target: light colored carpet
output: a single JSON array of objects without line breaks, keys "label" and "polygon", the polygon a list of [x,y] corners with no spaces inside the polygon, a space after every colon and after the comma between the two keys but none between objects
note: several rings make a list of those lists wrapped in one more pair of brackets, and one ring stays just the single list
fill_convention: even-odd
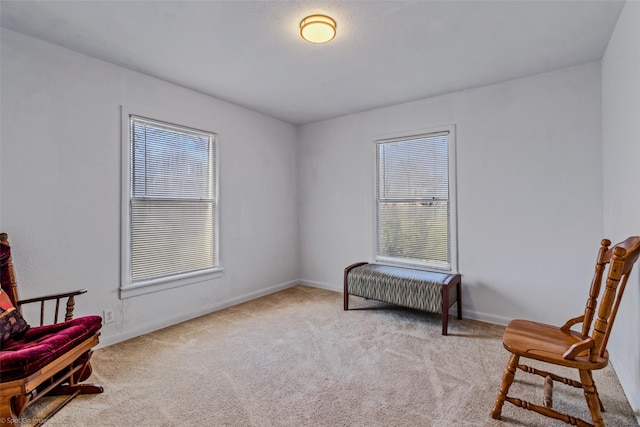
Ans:
[{"label": "light colored carpet", "polygon": [[[502,422],[489,417],[508,357],[500,342],[504,327],[474,321],[449,318],[450,336],[441,336],[440,317],[353,297],[350,312],[342,311],[342,293],[301,286],[295,287],[96,351],[92,360],[94,373],[90,380],[102,384],[106,391],[101,395],[79,396],[48,422],[48,426],[389,426],[561,426],[565,424],[505,403]],[[593,374],[607,412],[603,414],[607,426],[638,426],[637,422],[611,366]],[[591,421],[581,390],[557,383],[554,388],[554,408]],[[509,394],[540,404],[542,398],[542,378],[519,371]],[[33,407],[24,417],[37,418],[40,407]]]}]

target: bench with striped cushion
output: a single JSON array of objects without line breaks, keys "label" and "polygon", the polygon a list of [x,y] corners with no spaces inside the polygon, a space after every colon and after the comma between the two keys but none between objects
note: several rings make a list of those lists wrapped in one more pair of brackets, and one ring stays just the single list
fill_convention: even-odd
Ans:
[{"label": "bench with striped cushion", "polygon": [[440,273],[400,267],[359,262],[351,265],[345,269],[344,280],[344,310],[349,310],[349,295],[353,295],[429,312],[442,314],[442,334],[447,336],[448,312],[450,307],[457,302],[457,318],[462,319],[461,296],[461,274],[454,274]]}]

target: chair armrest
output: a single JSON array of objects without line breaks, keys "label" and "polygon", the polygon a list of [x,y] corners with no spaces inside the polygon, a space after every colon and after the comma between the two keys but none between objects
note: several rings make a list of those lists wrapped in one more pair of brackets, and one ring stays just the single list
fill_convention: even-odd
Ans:
[{"label": "chair armrest", "polygon": [[584,319],[584,315],[582,315],[568,320],[560,329],[565,332],[569,330],[573,325],[580,323],[582,323]]},{"label": "chair armrest", "polygon": [[595,345],[595,341],[590,337],[573,344],[563,355],[563,358],[569,360],[575,360],[575,357],[580,353],[586,350],[592,349]]},{"label": "chair armrest", "polygon": [[17,307],[20,309],[22,305],[39,302],[40,304],[40,326],[43,326],[45,315],[45,301],[55,300],[55,310],[53,322],[54,324],[58,324],[58,317],[60,305],[60,300],[67,298],[65,309],[65,321],[73,319],[73,312],[75,305],[74,297],[86,293],[88,289],[83,289],[74,291],[48,295],[44,296],[31,298],[17,301]]},{"label": "chair armrest", "polygon": [[54,294],[26,299],[21,300],[17,301],[17,305],[30,304],[28,303],[38,302],[55,299],[61,299],[75,296],[86,293],[88,289],[83,289],[64,293]]}]

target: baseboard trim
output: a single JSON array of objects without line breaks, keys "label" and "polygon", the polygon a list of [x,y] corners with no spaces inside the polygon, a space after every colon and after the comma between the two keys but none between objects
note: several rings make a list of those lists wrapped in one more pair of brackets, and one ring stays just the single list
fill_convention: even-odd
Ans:
[{"label": "baseboard trim", "polygon": [[255,291],[231,298],[189,313],[164,319],[160,322],[147,324],[111,335],[104,335],[100,337],[100,343],[95,349],[99,349],[168,327],[180,323],[235,305],[283,290],[299,284],[299,280],[294,280],[275,285],[267,288]]},{"label": "baseboard trim", "polygon": [[480,312],[470,311],[463,306],[463,318],[465,318],[503,326],[506,326],[511,319],[512,318],[506,318],[502,316],[497,316],[492,314],[484,313]]},{"label": "baseboard trim", "polygon": [[299,284],[312,287],[328,290],[339,292],[343,292],[343,286],[337,286],[333,284],[327,283],[308,280],[304,279],[301,279],[297,281]]}]

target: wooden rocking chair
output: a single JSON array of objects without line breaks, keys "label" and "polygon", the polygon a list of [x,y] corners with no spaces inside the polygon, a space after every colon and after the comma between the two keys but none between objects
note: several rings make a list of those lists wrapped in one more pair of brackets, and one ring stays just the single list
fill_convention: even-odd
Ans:
[{"label": "wooden rocking chair", "polygon": [[[599,253],[592,283],[584,314],[569,320],[560,327],[524,320],[512,320],[506,328],[503,338],[503,346],[512,353],[503,376],[501,387],[491,413],[492,418],[500,419],[502,408],[505,401],[515,405],[567,423],[581,427],[591,426],[604,427],[604,423],[601,413],[604,409],[592,377],[592,371],[604,368],[608,363],[608,354],[606,347],[620,302],[628,279],[633,266],[640,256],[640,237],[634,236],[610,248],[610,240],[603,240]],[[589,423],[581,419],[551,409],[552,401],[550,394],[552,381],[558,381],[584,390],[584,393],[594,424]],[[542,406],[506,395],[514,379],[516,369],[545,377],[545,395]],[[576,381],[518,363],[521,357],[533,359],[555,365],[578,369],[580,381]],[[605,269],[608,267],[604,291],[600,297],[601,286]],[[582,332],[571,331],[571,327],[582,322]],[[597,308],[597,317],[593,329],[591,327]]]},{"label": "wooden rocking chair", "polygon": [[[101,393],[103,389],[100,385],[81,383],[91,375],[90,359],[93,347],[98,344],[102,319],[98,316],[86,316],[73,319],[74,297],[87,291],[82,290],[23,300],[19,300],[9,244],[5,233],[0,233],[0,282],[14,309],[21,320],[20,308],[25,304],[40,303],[40,326],[29,327],[24,323],[28,330],[2,340],[0,347],[0,425],[20,426],[25,409],[45,395],[53,396],[58,395],[69,396],[35,424],[42,425],[65,405],[79,394]],[[55,312],[52,324],[45,324],[45,305],[46,301],[55,301]],[[58,322],[61,301],[66,301],[64,322]]]}]

